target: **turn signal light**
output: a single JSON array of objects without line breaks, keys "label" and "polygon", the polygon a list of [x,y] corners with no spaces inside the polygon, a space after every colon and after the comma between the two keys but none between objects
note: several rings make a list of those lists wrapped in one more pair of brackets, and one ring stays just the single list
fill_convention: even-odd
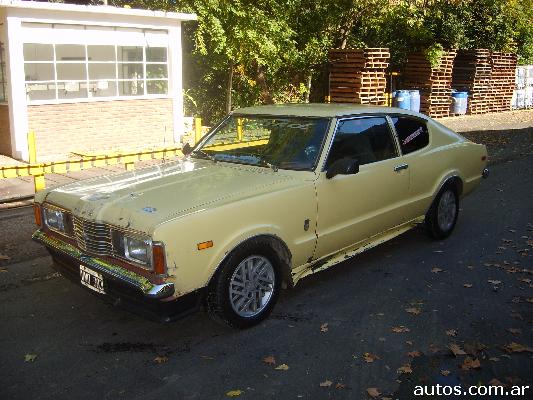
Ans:
[{"label": "turn signal light", "polygon": [[41,209],[40,205],[36,204],[33,204],[34,212],[34,216],[36,225],[41,226],[42,226],[42,216]]},{"label": "turn signal light", "polygon": [[165,274],[166,270],[165,253],[164,245],[161,243],[153,243],[152,249],[153,259],[153,266],[155,274]]},{"label": "turn signal light", "polygon": [[197,245],[198,250],[202,250],[207,249],[213,247],[213,241],[210,240],[205,242],[199,243]]}]

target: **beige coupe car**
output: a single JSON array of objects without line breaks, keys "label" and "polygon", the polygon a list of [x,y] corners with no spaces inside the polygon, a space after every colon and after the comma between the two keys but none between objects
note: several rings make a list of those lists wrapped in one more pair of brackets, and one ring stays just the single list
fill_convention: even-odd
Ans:
[{"label": "beige coupe car", "polygon": [[186,145],[183,158],[123,174],[80,181],[37,193],[35,197],[35,215],[39,228],[32,237],[49,249],[57,270],[102,298],[164,321],[172,320],[204,306],[210,315],[234,327],[245,328],[258,323],[271,313],[282,288],[291,288],[304,277],[330,267],[423,223],[432,237],[440,240],[450,235],[457,221],[460,199],[472,191],[487,174],[485,146],[471,142],[424,115],[393,108],[335,104],[307,104],[251,107],[236,110],[215,127],[193,148]]}]

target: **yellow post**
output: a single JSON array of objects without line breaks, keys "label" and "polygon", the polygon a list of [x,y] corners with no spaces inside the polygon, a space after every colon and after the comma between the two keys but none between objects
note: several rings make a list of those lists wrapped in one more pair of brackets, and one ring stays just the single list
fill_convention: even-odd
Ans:
[{"label": "yellow post", "polygon": [[132,162],[128,162],[124,164],[127,171],[131,171],[135,169],[135,164]]},{"label": "yellow post", "polygon": [[196,145],[200,140],[202,137],[202,121],[200,117],[195,117],[194,120],[194,124],[195,140],[194,144]]},{"label": "yellow post", "polygon": [[[28,131],[28,141],[29,161],[30,165],[37,163],[36,148],[35,133],[32,131]],[[44,174],[40,175],[34,175],[34,188],[35,192],[45,189],[46,186],[45,181]]]},{"label": "yellow post", "polygon": [[331,96],[327,95],[329,96],[325,96],[325,103],[330,103],[331,101]]},{"label": "yellow post", "polygon": [[237,121],[237,140],[238,142],[242,142],[243,141],[244,131],[244,119],[242,118],[238,118]]}]

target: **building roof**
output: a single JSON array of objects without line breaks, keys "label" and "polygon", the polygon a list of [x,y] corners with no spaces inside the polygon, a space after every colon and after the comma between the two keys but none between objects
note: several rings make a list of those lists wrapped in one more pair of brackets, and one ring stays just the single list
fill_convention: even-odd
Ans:
[{"label": "building roof", "polygon": [[15,8],[33,10],[71,12],[81,12],[85,13],[109,15],[132,16],[158,18],[182,21],[190,21],[198,19],[196,14],[183,13],[159,11],[146,10],[142,9],[122,8],[110,6],[76,5],[72,4],[54,3],[31,1],[9,0],[0,0],[0,8]]}]

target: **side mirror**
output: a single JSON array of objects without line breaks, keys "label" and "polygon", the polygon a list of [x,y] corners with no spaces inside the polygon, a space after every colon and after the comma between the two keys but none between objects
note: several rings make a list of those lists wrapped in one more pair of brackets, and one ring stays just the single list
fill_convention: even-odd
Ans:
[{"label": "side mirror", "polygon": [[358,160],[350,158],[344,158],[337,160],[331,164],[328,168],[326,172],[326,178],[330,179],[337,175],[348,175],[355,174],[359,172],[359,164]]},{"label": "side mirror", "polygon": [[191,153],[193,149],[189,144],[190,143],[185,143],[185,144],[182,149],[183,154],[186,156]]}]

